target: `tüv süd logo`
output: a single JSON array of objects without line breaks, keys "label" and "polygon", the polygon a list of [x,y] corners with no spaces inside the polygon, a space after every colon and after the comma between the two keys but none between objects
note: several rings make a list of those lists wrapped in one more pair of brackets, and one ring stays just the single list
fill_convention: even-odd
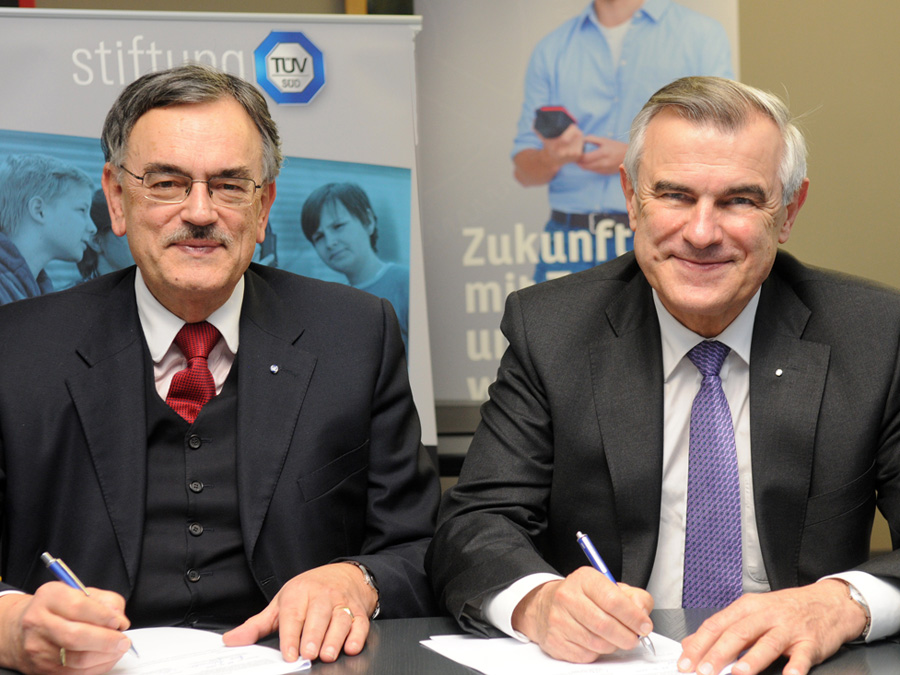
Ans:
[{"label": "t\u00fcv s\u00fcd logo", "polygon": [[325,84],[324,59],[321,51],[300,32],[272,32],[254,51],[257,82],[278,104],[308,104]]}]

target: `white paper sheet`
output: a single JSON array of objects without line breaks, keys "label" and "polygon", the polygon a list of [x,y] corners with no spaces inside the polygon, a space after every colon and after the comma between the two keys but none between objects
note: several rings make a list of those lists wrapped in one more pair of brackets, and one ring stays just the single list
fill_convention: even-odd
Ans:
[{"label": "white paper sheet", "polygon": [[651,637],[656,653],[656,657],[641,646],[629,651],[619,651],[602,657],[592,664],[574,664],[553,659],[544,653],[536,644],[520,642],[512,638],[496,638],[488,639],[465,635],[442,635],[423,640],[421,644],[454,661],[489,675],[507,675],[512,672],[521,675],[569,675],[573,674],[632,675],[672,675],[678,673],[676,663],[682,652],[680,643],[653,632]]},{"label": "white paper sheet", "polygon": [[161,627],[138,629],[126,631],[138,653],[139,658],[129,651],[110,672],[117,675],[278,675],[310,669],[310,660],[301,659],[293,663],[285,663],[279,651],[265,646],[229,647],[224,646],[221,635],[213,632],[184,628]]}]

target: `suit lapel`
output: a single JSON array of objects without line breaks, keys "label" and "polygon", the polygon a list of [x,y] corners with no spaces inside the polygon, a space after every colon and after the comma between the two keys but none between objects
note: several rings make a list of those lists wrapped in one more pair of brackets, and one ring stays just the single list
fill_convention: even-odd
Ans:
[{"label": "suit lapel", "polygon": [[816,426],[824,390],[830,354],[830,346],[800,339],[811,313],[790,287],[773,274],[763,287],[754,327],[750,372],[750,411],[753,488],[760,543],[769,581],[773,588],[797,585],[799,549],[810,484]]},{"label": "suit lapel", "polygon": [[280,297],[256,274],[248,272],[241,318],[238,364],[238,425],[237,466],[241,521],[248,560],[253,560],[253,552],[285,460],[316,362],[315,356],[296,347],[295,343],[304,332],[298,310],[289,311]]},{"label": "suit lapel", "polygon": [[143,526],[146,483],[146,436],[144,348],[134,297],[134,273],[123,276],[106,298],[103,311],[97,315],[93,328],[76,348],[77,356],[88,366],[83,373],[69,378],[66,383],[79,417],[106,505],[132,587],[136,577]]},{"label": "suit lapel", "polygon": [[[642,275],[635,275],[623,292],[606,310],[611,330],[591,344],[592,385],[604,450],[614,490],[618,529],[622,534],[622,568],[627,571],[621,581],[644,587],[649,579],[658,542],[662,470],[663,394],[661,351],[659,328],[649,286]],[[646,433],[635,433],[635,429],[644,429]]]}]

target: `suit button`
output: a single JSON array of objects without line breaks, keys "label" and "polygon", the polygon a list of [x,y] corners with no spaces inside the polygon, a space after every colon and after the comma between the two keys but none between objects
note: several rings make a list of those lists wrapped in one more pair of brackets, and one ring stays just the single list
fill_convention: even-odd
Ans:
[{"label": "suit button", "polygon": [[190,448],[195,450],[201,447],[202,443],[201,439],[198,435],[194,434],[189,437],[188,444]]},{"label": "suit button", "polygon": [[189,581],[194,582],[199,581],[201,575],[196,569],[190,569],[186,572],[186,576]]},{"label": "suit button", "polygon": [[196,493],[200,493],[204,488],[204,484],[200,481],[194,481],[189,482],[189,488],[192,492]]},{"label": "suit button", "polygon": [[194,536],[200,536],[203,532],[203,526],[199,523],[193,521],[188,527],[190,533]]}]

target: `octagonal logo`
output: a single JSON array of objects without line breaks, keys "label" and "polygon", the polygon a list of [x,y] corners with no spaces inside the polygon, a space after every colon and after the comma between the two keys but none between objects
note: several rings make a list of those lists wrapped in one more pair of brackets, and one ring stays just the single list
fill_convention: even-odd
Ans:
[{"label": "octagonal logo", "polygon": [[325,84],[324,60],[322,52],[301,32],[272,32],[254,51],[257,82],[277,104],[308,104]]}]

